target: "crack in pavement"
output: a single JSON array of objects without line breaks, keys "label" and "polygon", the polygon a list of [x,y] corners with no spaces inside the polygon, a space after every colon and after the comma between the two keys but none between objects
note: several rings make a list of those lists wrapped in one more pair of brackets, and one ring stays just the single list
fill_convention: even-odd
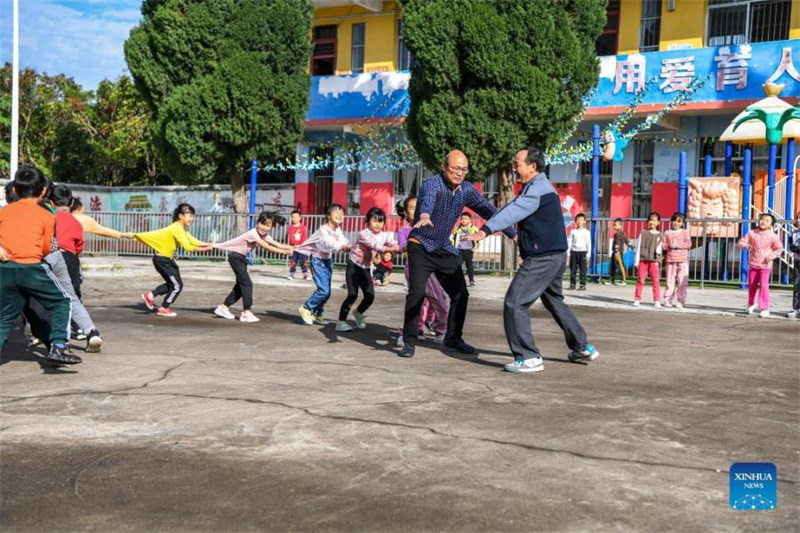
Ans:
[{"label": "crack in pavement", "polygon": [[[132,391],[144,389],[151,383],[165,379],[168,374],[181,365],[177,365],[164,372],[162,376],[140,386],[105,392],[95,391],[91,394],[127,395],[132,396],[162,396],[247,403],[251,404],[275,406],[302,412],[311,417],[316,418],[400,428],[427,432],[436,436],[453,439],[487,443],[524,449],[537,452],[563,454],[586,460],[614,462],[651,467],[659,467],[719,474],[724,473],[729,473],[728,470],[691,465],[685,465],[655,461],[642,460],[589,454],[581,452],[512,441],[508,441],[486,437],[478,437],[466,436],[440,430],[432,427],[407,423],[340,415],[320,413],[306,407],[292,405],[284,402],[243,397],[209,396],[196,394],[176,393],[136,393]],[[778,477],[777,481],[793,485],[798,484],[796,480]]]},{"label": "crack in pavement", "polygon": [[184,361],[162,371],[158,377],[147,381],[143,384],[139,385],[110,390],[91,390],[83,389],[66,391],[59,393],[31,396],[0,396],[0,397],[7,400],[0,403],[0,405],[4,405],[29,400],[36,400],[54,398],[78,395],[88,395],[111,394],[121,393],[143,389],[154,383],[165,380],[171,373],[188,362]]}]

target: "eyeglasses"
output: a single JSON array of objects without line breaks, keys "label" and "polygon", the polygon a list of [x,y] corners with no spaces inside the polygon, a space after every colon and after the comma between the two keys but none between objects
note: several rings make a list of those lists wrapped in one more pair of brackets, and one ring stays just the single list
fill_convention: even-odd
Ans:
[{"label": "eyeglasses", "polygon": [[455,173],[460,174],[467,174],[469,171],[469,167],[463,167],[453,166],[448,163],[448,168]]}]

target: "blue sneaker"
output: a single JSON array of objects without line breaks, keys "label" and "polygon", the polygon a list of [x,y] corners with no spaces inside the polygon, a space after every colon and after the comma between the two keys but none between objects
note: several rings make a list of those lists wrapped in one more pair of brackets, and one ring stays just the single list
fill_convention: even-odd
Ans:
[{"label": "blue sneaker", "polygon": [[572,350],[568,355],[569,360],[572,362],[583,361],[581,360],[591,361],[595,360],[600,355],[596,348],[591,344],[586,344],[583,350]]},{"label": "blue sneaker", "polygon": [[544,367],[542,358],[538,357],[527,359],[520,357],[515,357],[515,361],[513,363],[507,364],[503,367],[506,371],[514,373],[525,373],[542,371]]}]

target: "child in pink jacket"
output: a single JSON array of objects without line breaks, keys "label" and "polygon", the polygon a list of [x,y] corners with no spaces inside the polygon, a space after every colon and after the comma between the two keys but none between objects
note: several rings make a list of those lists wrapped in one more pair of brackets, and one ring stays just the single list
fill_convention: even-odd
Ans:
[{"label": "child in pink jacket", "polygon": [[688,230],[684,229],[685,216],[681,213],[675,213],[671,218],[671,229],[663,234],[662,247],[666,252],[666,287],[664,307],[672,307],[674,300],[677,296],[677,301],[674,305],[678,308],[683,308],[686,302],[688,283],[689,259],[689,251],[691,247],[691,239]]},{"label": "child in pink jacket", "polygon": [[[770,315],[769,309],[770,305],[769,286],[772,273],[772,262],[783,252],[783,246],[777,234],[772,231],[775,220],[773,216],[767,213],[762,213],[758,219],[758,227],[745,235],[739,242],[739,247],[749,251],[748,297],[747,313],[752,315],[758,307],[761,317],[766,317]],[[757,306],[755,302],[756,290],[759,294]]]}]

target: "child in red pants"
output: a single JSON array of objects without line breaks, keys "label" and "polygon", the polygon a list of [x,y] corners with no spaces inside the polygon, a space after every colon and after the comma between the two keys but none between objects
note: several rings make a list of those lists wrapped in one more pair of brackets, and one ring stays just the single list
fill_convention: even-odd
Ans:
[{"label": "child in red pants", "polygon": [[654,307],[660,308],[660,263],[662,255],[661,243],[663,239],[663,235],[658,228],[661,218],[659,213],[653,212],[648,217],[646,230],[641,232],[637,245],[634,266],[638,267],[637,274],[637,282],[635,288],[635,299],[632,306],[638,307],[641,300],[644,284],[649,274],[653,292]]},{"label": "child in red pants", "polygon": [[[783,250],[783,246],[779,237],[772,229],[775,219],[771,214],[763,213],[758,217],[758,227],[745,235],[739,242],[739,247],[749,251],[748,271],[748,296],[747,313],[752,314],[759,308],[761,317],[769,317],[770,300],[769,288],[772,271],[772,264],[775,259],[780,256]],[[758,304],[754,303],[758,292]]]}]

